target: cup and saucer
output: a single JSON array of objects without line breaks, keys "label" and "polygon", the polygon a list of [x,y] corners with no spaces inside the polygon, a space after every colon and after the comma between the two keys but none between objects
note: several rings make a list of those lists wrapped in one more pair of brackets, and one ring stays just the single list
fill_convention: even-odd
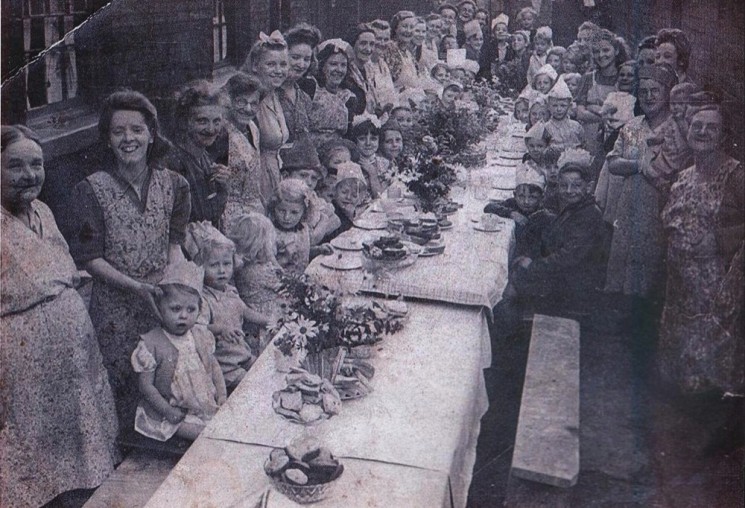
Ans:
[{"label": "cup and saucer", "polygon": [[494,214],[488,213],[483,213],[478,221],[473,225],[473,229],[477,231],[490,233],[497,232],[501,231],[501,222],[498,216]]}]

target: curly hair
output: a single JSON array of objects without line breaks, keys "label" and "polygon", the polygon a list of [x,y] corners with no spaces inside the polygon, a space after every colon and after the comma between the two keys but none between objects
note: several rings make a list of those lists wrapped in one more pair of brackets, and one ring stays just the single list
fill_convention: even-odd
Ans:
[{"label": "curly hair", "polygon": [[3,124],[1,131],[1,148],[0,152],[5,151],[6,148],[15,142],[27,139],[34,142],[41,147],[41,143],[37,134],[33,130],[23,125],[17,124],[7,126]]},{"label": "curly hair", "polygon": [[183,134],[187,120],[191,114],[193,108],[204,106],[223,106],[225,102],[223,94],[209,82],[205,80],[195,80],[184,85],[175,92],[174,97],[175,101],[173,118],[176,130],[179,134]]},{"label": "curly hair", "polygon": [[310,199],[310,188],[301,180],[292,178],[288,178],[281,181],[279,185],[277,193],[270,199],[267,205],[267,209],[268,215],[273,217],[276,208],[281,201],[300,204],[304,205],[304,212],[300,222],[304,223],[313,212],[312,207],[312,203]]},{"label": "curly hair", "polygon": [[616,51],[615,66],[619,67],[629,59],[629,50],[625,40],[609,30],[601,28],[601,29],[594,31],[590,39],[590,47],[593,48],[598,44],[602,42],[607,42],[611,44]]},{"label": "curly hair", "polygon": [[665,43],[670,43],[675,47],[677,55],[677,65],[683,72],[687,71],[689,64],[692,48],[689,40],[684,31],[678,29],[664,28],[659,30],[655,39],[655,48],[656,48]]}]

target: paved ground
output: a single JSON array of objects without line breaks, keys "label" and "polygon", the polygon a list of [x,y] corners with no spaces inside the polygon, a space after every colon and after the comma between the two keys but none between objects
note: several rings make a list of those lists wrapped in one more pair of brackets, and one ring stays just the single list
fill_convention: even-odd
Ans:
[{"label": "paved ground", "polygon": [[580,440],[581,470],[578,484],[570,489],[560,489],[508,478],[530,330],[503,344],[495,344],[495,364],[485,372],[491,407],[483,418],[476,465],[469,500],[469,507],[524,506],[568,506],[738,507],[744,505],[743,478],[743,448],[721,447],[723,434],[714,432],[724,421],[721,403],[702,401],[682,403],[659,391],[649,380],[643,359],[650,356],[649,352],[632,347],[632,333],[615,325],[613,320],[605,316],[588,325],[583,323],[581,335],[581,423]]}]

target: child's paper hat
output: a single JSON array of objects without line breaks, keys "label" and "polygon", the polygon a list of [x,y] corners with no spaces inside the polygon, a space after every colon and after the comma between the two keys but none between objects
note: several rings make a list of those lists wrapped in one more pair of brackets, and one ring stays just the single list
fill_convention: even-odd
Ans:
[{"label": "child's paper hat", "polygon": [[559,158],[557,165],[560,169],[566,165],[571,164],[585,168],[589,168],[592,162],[593,157],[588,151],[581,149],[570,148],[565,150]]},{"label": "child's paper hat", "polygon": [[480,23],[476,20],[472,20],[464,24],[463,28],[466,39],[474,35],[483,33],[482,32]]},{"label": "child's paper hat", "polygon": [[536,77],[541,74],[545,74],[549,76],[554,83],[558,79],[558,74],[552,65],[548,64],[544,64],[535,74]]},{"label": "child's paper hat", "polygon": [[473,60],[467,59],[462,63],[461,67],[465,70],[474,74],[478,73],[480,69],[480,67],[479,63]]},{"label": "child's paper hat", "polygon": [[545,176],[526,164],[522,163],[517,167],[516,176],[516,187],[520,185],[533,185],[538,187],[542,190],[545,190],[546,181],[545,180]]},{"label": "child's paper hat", "polygon": [[532,126],[526,133],[524,138],[527,142],[528,139],[546,139],[546,130],[544,122],[538,122]]},{"label": "child's paper hat", "polygon": [[502,13],[501,13],[492,20],[491,27],[493,31],[497,24],[501,24],[508,25],[509,23],[509,18],[506,14]]},{"label": "child's paper hat", "polygon": [[447,64],[451,69],[455,69],[461,67],[463,63],[466,59],[466,49],[463,48],[459,49],[447,49],[446,60]]},{"label": "child's paper hat", "polygon": [[344,180],[353,179],[358,180],[367,186],[367,182],[365,178],[360,165],[353,162],[345,162],[337,165],[337,172],[336,183],[337,185]]},{"label": "child's paper hat", "polygon": [[163,285],[178,284],[195,290],[201,294],[203,288],[204,270],[192,262],[183,260],[167,265],[162,278],[158,284]]},{"label": "child's paper hat", "polygon": [[223,245],[227,247],[232,247],[233,243],[218,230],[208,221],[202,221],[189,223],[186,227],[185,236],[183,247],[189,259],[199,264],[202,264],[207,250],[210,245]]},{"label": "child's paper hat", "polygon": [[552,40],[552,29],[548,26],[540,26],[536,31],[536,37],[540,37],[544,38],[548,40]]},{"label": "child's paper hat", "polygon": [[562,77],[559,78],[551,89],[547,94],[549,98],[562,99],[572,99],[573,97],[566,83]]}]

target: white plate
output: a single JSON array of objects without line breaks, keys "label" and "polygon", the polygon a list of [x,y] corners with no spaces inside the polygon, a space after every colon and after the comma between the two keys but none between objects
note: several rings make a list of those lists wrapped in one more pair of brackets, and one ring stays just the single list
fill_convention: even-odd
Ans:
[{"label": "white plate", "polygon": [[361,269],[362,267],[362,260],[356,256],[346,256],[342,255],[341,259],[337,253],[333,255],[322,258],[320,264],[324,267],[335,270],[346,271]]},{"label": "white plate", "polygon": [[477,231],[491,233],[495,232],[499,232],[501,229],[500,225],[493,229],[490,228],[488,229],[480,224],[477,224],[473,225],[473,229]]},{"label": "white plate", "polygon": [[330,242],[330,244],[333,248],[344,251],[362,251],[362,242],[359,240],[357,240],[343,236],[334,238]]},{"label": "white plate", "polygon": [[374,219],[370,218],[357,219],[359,220],[354,221],[354,226],[360,229],[369,230],[385,230],[387,227],[387,223],[377,218]]}]

